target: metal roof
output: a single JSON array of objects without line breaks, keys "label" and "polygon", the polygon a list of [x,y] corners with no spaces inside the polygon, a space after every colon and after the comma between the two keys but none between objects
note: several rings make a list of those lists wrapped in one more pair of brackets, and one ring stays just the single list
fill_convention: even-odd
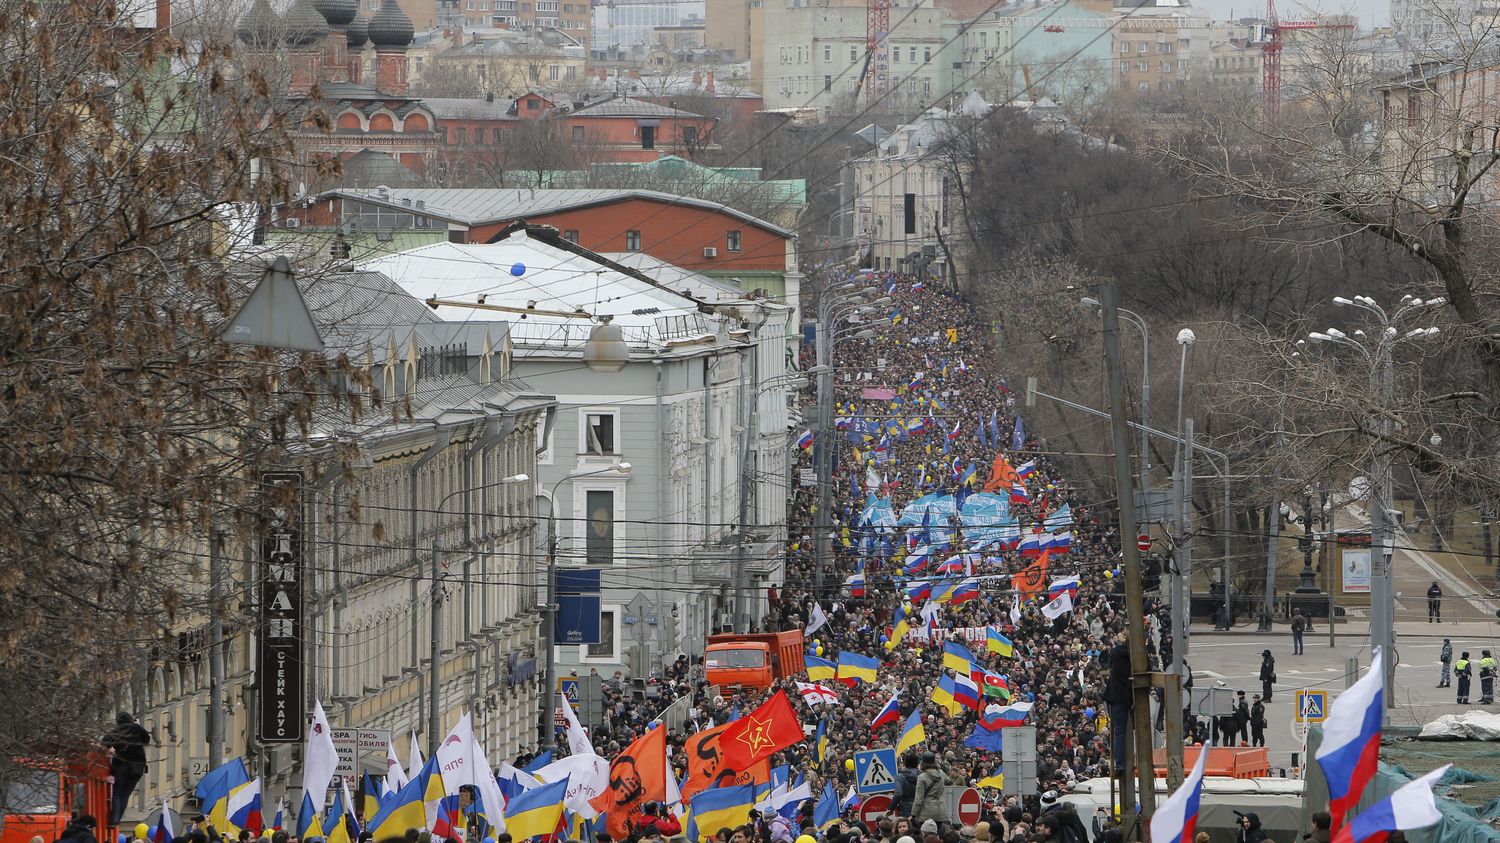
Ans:
[{"label": "metal roof", "polygon": [[512,103],[509,99],[489,100],[481,98],[462,98],[424,97],[420,102],[438,119],[459,119],[516,121],[517,117],[509,112]]},{"label": "metal roof", "polygon": [[[381,258],[361,266],[365,271],[382,273],[420,301],[434,298],[484,303],[509,307],[564,312],[584,311],[591,317],[608,316],[621,328],[627,343],[638,348],[661,349],[668,341],[705,338],[719,333],[721,319],[701,312],[698,300],[671,291],[587,255],[563,249],[518,230],[495,244],[440,243]],[[465,307],[441,306],[435,313],[445,321],[460,323],[483,322],[493,317],[504,318],[514,344],[569,352],[581,347],[595,323],[593,319],[537,314],[500,313]]]},{"label": "metal roof", "polygon": [[341,197],[376,203],[411,212],[419,200],[423,202],[425,215],[469,226],[520,219],[534,219],[540,215],[637,199],[719,212],[783,237],[794,236],[790,230],[720,203],[679,195],[640,189],[552,189],[498,188],[390,188],[383,191],[376,189],[336,189],[323,194],[320,198]]},{"label": "metal roof", "polygon": [[701,115],[683,110],[643,100],[626,97],[615,97],[610,99],[580,107],[571,112],[572,116],[653,118],[674,117],[704,119]]}]

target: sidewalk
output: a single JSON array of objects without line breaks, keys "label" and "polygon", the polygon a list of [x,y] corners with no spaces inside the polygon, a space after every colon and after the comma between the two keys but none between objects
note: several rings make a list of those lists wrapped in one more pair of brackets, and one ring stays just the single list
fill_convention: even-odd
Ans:
[{"label": "sidewalk", "polygon": [[[1417,621],[1398,621],[1393,625],[1397,639],[1408,638],[1460,638],[1468,641],[1490,639],[1500,642],[1500,623],[1480,620],[1465,620],[1433,624]],[[1290,641],[1290,629],[1287,622],[1278,622],[1270,632],[1258,630],[1254,624],[1242,624],[1228,631],[1215,629],[1210,622],[1193,622],[1190,628],[1190,636],[1217,637],[1284,637]],[[1369,627],[1367,619],[1354,618],[1338,624],[1335,633],[1337,642],[1369,639]],[[1328,635],[1327,625],[1320,621],[1305,633],[1305,641],[1326,640]]]}]

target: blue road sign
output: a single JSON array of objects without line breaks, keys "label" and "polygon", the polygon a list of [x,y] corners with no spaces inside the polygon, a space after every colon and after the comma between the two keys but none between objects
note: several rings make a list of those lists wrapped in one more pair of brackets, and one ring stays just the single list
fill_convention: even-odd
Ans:
[{"label": "blue road sign", "polygon": [[894,748],[887,747],[858,752],[855,756],[856,790],[859,794],[894,793],[897,788],[896,754]]},{"label": "blue road sign", "polygon": [[1311,723],[1322,723],[1327,717],[1327,690],[1300,690],[1296,692],[1296,720]]}]

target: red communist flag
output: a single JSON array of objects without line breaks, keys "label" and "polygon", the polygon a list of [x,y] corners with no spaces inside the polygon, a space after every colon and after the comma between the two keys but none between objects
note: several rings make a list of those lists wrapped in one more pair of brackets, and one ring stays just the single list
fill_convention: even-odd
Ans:
[{"label": "red communist flag", "polygon": [[727,725],[719,740],[719,746],[724,765],[732,769],[747,769],[778,751],[804,739],[803,728],[784,691],[778,691],[772,698],[750,713]]}]

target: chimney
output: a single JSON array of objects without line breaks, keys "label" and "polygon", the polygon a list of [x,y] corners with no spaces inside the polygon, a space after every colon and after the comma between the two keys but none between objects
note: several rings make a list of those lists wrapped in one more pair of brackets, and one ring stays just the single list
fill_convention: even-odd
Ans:
[{"label": "chimney", "polygon": [[156,29],[158,33],[170,34],[171,24],[171,0],[156,0],[155,6],[156,14]]},{"label": "chimney", "polygon": [[692,74],[692,85],[695,90],[701,86],[702,80],[702,76],[700,72],[695,69]]},{"label": "chimney", "polygon": [[714,73],[712,69],[707,72],[706,78],[705,91],[711,94],[715,92]]}]

